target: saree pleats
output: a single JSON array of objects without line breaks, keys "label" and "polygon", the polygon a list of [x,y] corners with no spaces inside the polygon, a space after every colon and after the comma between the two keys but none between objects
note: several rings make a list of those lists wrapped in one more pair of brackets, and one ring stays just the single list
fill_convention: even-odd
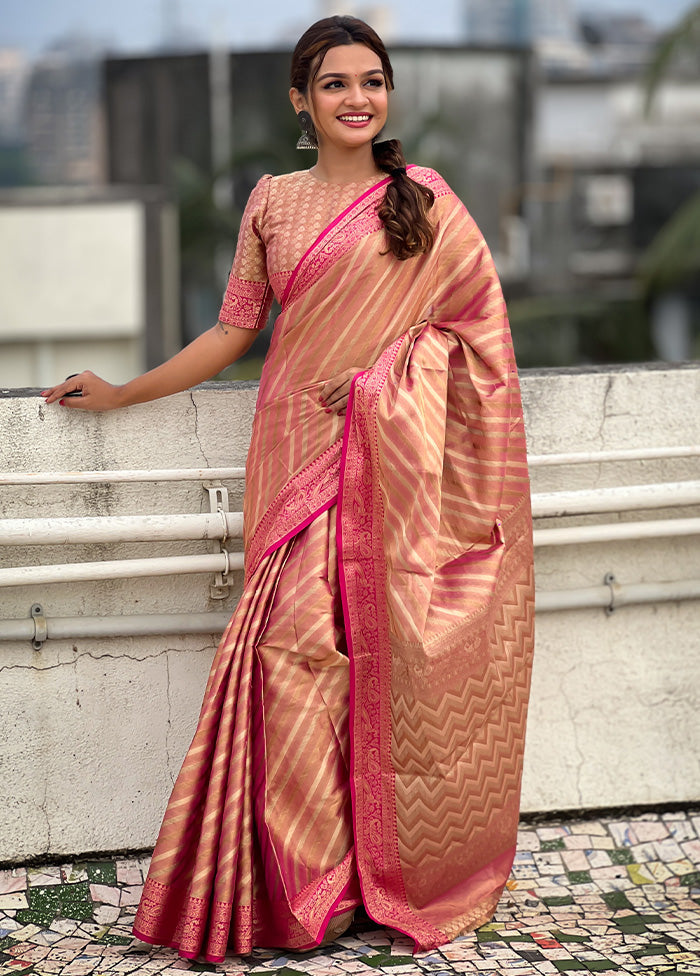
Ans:
[{"label": "saree pleats", "polygon": [[261,841],[267,894],[276,893],[275,902],[288,904],[307,932],[306,945],[322,941],[324,923],[342,901],[342,911],[361,902],[357,884],[352,832],[352,810],[347,786],[349,758],[349,664],[341,635],[334,624],[340,609],[335,559],[329,563],[329,543],[334,550],[335,509],[325,512],[297,537],[284,571],[284,588],[278,589],[267,630],[256,651],[261,682],[259,698],[262,727],[255,737],[265,750],[255,767],[264,773],[264,783],[256,791],[256,822],[264,827]]},{"label": "saree pleats", "polygon": [[[338,935],[361,902],[375,920],[410,934],[417,948],[433,948],[491,918],[514,857],[533,641],[534,599],[529,488],[520,396],[503,298],[488,250],[471,217],[435,172],[413,168],[412,173],[435,192],[436,243],[429,254],[401,262],[387,253],[377,211],[384,185],[364,194],[320,235],[290,278],[263,371],[247,467],[245,510],[245,591],[215,656],[198,727],[166,812],[134,928],[140,939],[177,946],[182,955],[221,961],[228,947],[245,954],[255,945],[305,949]],[[346,417],[326,413],[318,399],[325,382],[345,371],[356,374]]]},{"label": "saree pleats", "polygon": [[338,634],[340,603],[335,558],[329,562],[329,544],[334,548],[335,512],[332,508],[261,564],[216,653],[197,731],[169,802],[135,924],[135,932],[142,940],[175,946],[183,956],[222,960],[229,944],[237,953],[248,953],[254,945],[283,945],[304,950],[321,941],[334,915],[347,925],[360,898],[355,865],[350,797],[348,789],[349,741],[348,726],[349,664]]}]

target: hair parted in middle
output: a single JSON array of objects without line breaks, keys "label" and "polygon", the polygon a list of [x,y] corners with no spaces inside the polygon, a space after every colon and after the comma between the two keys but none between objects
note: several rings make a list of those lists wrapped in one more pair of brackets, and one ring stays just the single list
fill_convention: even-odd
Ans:
[{"label": "hair parted in middle", "polygon": [[[373,154],[377,167],[392,176],[383,201],[377,212],[385,228],[388,250],[401,260],[429,251],[434,243],[434,228],[428,214],[434,202],[434,195],[431,189],[412,180],[405,170],[406,162],[399,139],[372,143]],[[362,44],[379,56],[388,90],[393,90],[393,69],[384,44],[376,32],[362,20],[348,16],[332,16],[315,22],[300,38],[293,53],[290,76],[291,86],[306,96],[317,75],[326,54],[333,47],[356,44]]]}]

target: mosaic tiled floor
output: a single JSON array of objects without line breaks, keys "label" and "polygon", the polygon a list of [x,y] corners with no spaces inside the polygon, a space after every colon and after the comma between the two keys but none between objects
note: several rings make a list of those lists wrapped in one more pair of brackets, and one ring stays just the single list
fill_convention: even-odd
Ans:
[{"label": "mosaic tiled floor", "polygon": [[337,976],[385,971],[397,976],[508,972],[512,976],[567,973],[574,970],[611,973],[700,974],[700,813],[671,813],[620,819],[606,819],[522,827],[511,883],[491,924],[434,952],[413,957],[407,938],[366,923],[356,923],[350,934],[331,946],[302,956],[261,950],[246,959],[232,957],[220,966],[183,961],[171,950],[145,946],[129,935],[148,859],[121,859],[0,872],[0,975],[22,973],[44,976],[97,976],[138,973],[180,976],[185,972]]}]

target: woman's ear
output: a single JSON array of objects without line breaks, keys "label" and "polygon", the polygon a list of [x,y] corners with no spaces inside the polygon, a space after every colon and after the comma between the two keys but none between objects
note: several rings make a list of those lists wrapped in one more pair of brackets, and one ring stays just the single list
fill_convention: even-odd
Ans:
[{"label": "woman's ear", "polygon": [[303,110],[308,110],[308,109],[305,97],[295,88],[291,88],[289,93],[290,100],[296,114]]}]

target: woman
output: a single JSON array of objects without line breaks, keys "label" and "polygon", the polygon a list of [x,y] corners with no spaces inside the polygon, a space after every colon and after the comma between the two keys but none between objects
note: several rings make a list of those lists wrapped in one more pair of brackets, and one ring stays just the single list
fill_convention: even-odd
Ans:
[{"label": "woman", "polygon": [[261,381],[248,463],[245,514],[246,575],[243,596],[216,653],[197,729],[165,815],[135,925],[137,937],[218,963],[228,949],[245,954],[255,945],[308,949],[340,934],[362,903],[374,920],[410,934],[419,950],[434,947],[489,920],[508,876],[514,852],[532,643],[532,548],[525,444],[517,379],[502,295],[488,250],[469,214],[436,172],[405,163],[398,142],[375,142],[385,122],[393,74],[385,47],[371,28],[352,17],[330,17],[311,26],[293,52],[291,100],[304,131],[300,144],[318,146],[318,160],[310,170],[261,179],[249,199],[218,325],[159,368],[117,388],[86,372],[46,392],[48,403],[80,391],[71,408],[106,409],[170,394],[212,376],[245,352],[266,320],[273,292],[282,304]]}]

